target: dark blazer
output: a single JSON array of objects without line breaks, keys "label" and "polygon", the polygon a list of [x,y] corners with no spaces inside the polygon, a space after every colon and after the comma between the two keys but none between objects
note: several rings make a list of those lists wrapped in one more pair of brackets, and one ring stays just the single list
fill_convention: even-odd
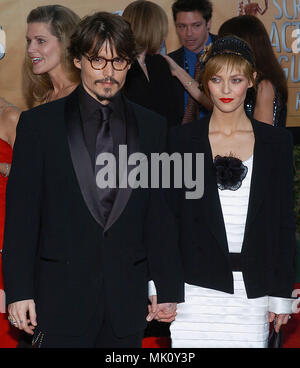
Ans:
[{"label": "dark blazer", "polygon": [[[284,297],[291,297],[294,280],[295,228],[293,209],[293,152],[290,132],[282,128],[276,128],[252,119],[255,138],[254,156],[249,203],[245,232],[241,255],[241,267],[248,297],[253,298],[266,295]],[[184,190],[172,190],[169,200],[176,217],[180,231],[180,245],[184,267],[185,282],[233,294],[233,279],[225,228],[216,182],[216,178],[208,136],[210,116],[174,129],[170,132],[169,147],[170,152],[179,152],[204,153],[204,196],[200,199],[185,199]]]},{"label": "dark blazer", "polygon": [[[175,77],[173,77],[173,89],[174,89],[173,93],[175,94],[176,98],[175,103],[177,107],[178,110],[179,108],[180,122],[181,122],[183,118],[184,114],[184,95],[185,89],[181,82]],[[184,48],[182,45],[182,47],[168,54],[177,64],[183,68],[184,68]],[[212,42],[216,41],[217,36],[213,34],[209,34],[212,38]]]},{"label": "dark blazer", "polygon": [[[106,225],[102,225],[98,204],[97,189],[88,152],[84,142],[81,126],[77,90],[69,96],[22,113],[18,125],[12,166],[7,187],[7,205],[3,261],[3,266],[7,303],[28,299],[35,299],[39,329],[53,334],[82,335],[98,309],[105,303],[113,329],[118,336],[126,336],[145,329],[147,309],[147,281],[152,278],[157,285],[159,302],[183,301],[183,288],[181,267],[176,244],[176,233],[173,222],[167,207],[163,205],[159,190],[141,189],[119,189],[116,199]],[[163,150],[167,127],[164,118],[126,100],[126,109],[133,119],[126,122],[128,154],[141,151],[147,155]]]},{"label": "dark blazer", "polygon": [[173,77],[170,71],[167,61],[160,55],[146,55],[145,62],[147,67],[149,78],[149,82],[147,79],[137,60],[132,64],[130,69],[127,74],[126,81],[124,87],[124,93],[129,100],[136,103],[165,117],[167,120],[169,127],[180,124],[181,123],[179,108],[175,102],[176,96],[172,87],[173,85]]}]

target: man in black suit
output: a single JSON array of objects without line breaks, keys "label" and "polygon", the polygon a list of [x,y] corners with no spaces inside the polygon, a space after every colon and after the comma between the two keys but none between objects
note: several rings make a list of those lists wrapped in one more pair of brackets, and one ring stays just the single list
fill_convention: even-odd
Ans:
[{"label": "man in black suit", "polygon": [[[70,52],[76,65],[81,71],[82,84],[69,96],[22,113],[18,126],[12,167],[7,188],[7,206],[3,264],[8,310],[11,322],[20,329],[32,334],[34,347],[140,347],[147,316],[147,281],[153,279],[158,290],[157,301],[153,298],[154,308],[165,316],[173,316],[177,302],[183,301],[182,274],[174,223],[162,199],[159,189],[120,187],[101,188],[101,173],[98,166],[100,154],[107,153],[114,156],[119,167],[122,158],[118,156],[119,145],[127,145],[128,155],[141,152],[148,157],[150,152],[163,152],[167,127],[165,119],[125,99],[120,91],[124,84],[127,72],[135,56],[134,39],[128,23],[119,16],[101,12],[83,19],[71,39]],[[122,170],[115,179],[118,184],[124,179]]]},{"label": "man in black suit", "polygon": [[[173,3],[172,8],[173,18],[175,23],[177,34],[183,46],[180,48],[170,53],[169,56],[179,65],[187,71],[192,78],[194,77],[198,55],[202,53],[205,46],[207,46],[216,39],[216,36],[210,33],[209,32],[211,26],[212,10],[212,3],[208,0],[178,0]],[[189,94],[179,80],[174,76],[174,87],[177,96],[176,105],[180,106],[180,121],[182,120],[188,101]],[[203,108],[200,112],[200,117],[202,117],[208,112]]]}]

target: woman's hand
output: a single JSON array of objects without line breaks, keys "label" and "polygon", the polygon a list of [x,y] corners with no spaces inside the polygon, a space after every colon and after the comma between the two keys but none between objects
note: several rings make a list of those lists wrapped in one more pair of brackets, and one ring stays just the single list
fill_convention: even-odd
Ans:
[{"label": "woman's hand", "polygon": [[192,97],[201,105],[208,111],[212,110],[213,105],[209,98],[199,89],[199,82],[195,80],[181,67],[176,63],[173,59],[166,55],[161,55],[165,58],[169,65],[171,74],[179,80],[183,86]]},{"label": "woman's hand", "polygon": [[290,318],[289,314],[276,314],[272,312],[269,312],[269,322],[273,322],[276,317],[276,320],[275,331],[278,333],[281,327],[281,325],[284,325],[288,323],[288,321]]}]

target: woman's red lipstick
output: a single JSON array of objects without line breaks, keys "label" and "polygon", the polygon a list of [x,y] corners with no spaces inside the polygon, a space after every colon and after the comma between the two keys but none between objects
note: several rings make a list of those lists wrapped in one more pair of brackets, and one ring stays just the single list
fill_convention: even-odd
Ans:
[{"label": "woman's red lipstick", "polygon": [[221,98],[220,100],[224,103],[229,103],[233,101],[233,98]]}]

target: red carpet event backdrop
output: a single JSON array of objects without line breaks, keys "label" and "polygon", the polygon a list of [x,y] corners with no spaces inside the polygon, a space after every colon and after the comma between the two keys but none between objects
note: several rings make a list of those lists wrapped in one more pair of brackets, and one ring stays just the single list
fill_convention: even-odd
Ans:
[{"label": "red carpet event backdrop", "polygon": [[[289,92],[288,115],[287,126],[300,126],[300,0],[212,0],[214,7],[212,26],[211,32],[217,33],[219,26],[228,18],[241,14],[253,14],[263,21],[270,35],[271,41],[279,61],[284,69],[288,79]],[[1,46],[6,35],[6,54],[0,61],[0,95],[24,109],[25,105],[21,90],[21,73],[25,47],[25,40],[26,18],[31,9],[41,5],[60,4],[69,7],[82,16],[98,11],[109,11],[114,12],[121,11],[132,1],[124,0],[74,0],[0,0],[0,25],[4,31],[0,36],[0,59],[2,50]],[[153,0],[162,6],[169,16],[169,32],[167,40],[167,51],[171,52],[180,45],[176,35],[171,12],[171,6],[174,0]]]}]

